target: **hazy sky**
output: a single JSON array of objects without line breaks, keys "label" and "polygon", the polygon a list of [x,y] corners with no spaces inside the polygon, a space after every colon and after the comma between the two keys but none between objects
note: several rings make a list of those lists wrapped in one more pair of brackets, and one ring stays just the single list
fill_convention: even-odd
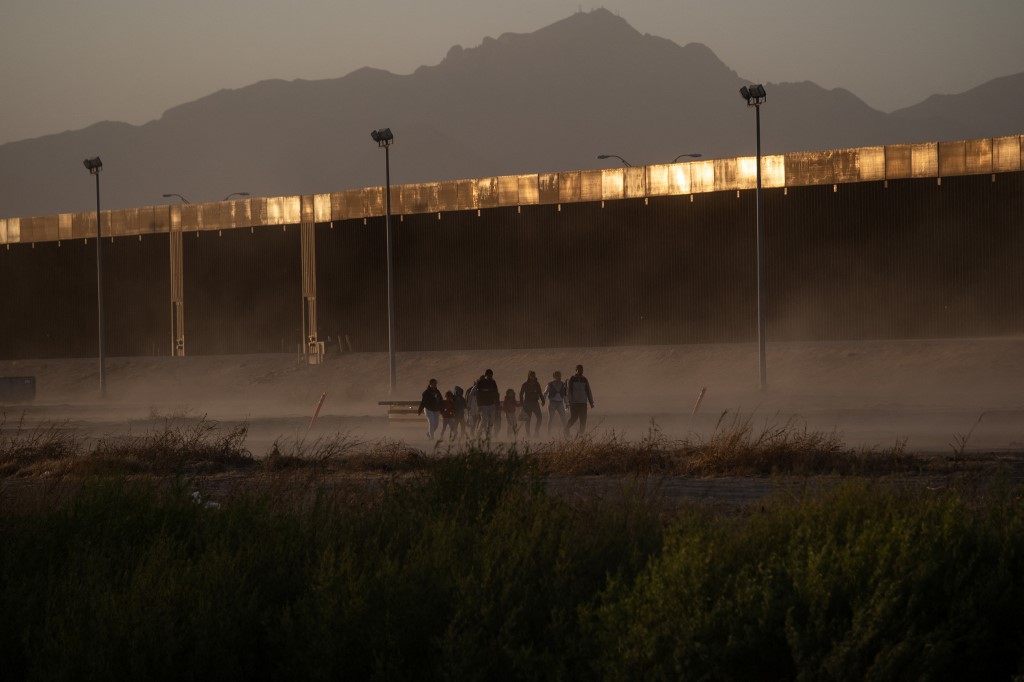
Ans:
[{"label": "hazy sky", "polygon": [[225,88],[238,88],[269,78],[314,80],[339,77],[366,65],[406,74],[421,65],[438,64],[452,45],[477,46],[485,36],[531,32],[577,12],[603,7],[619,14],[638,30],[682,43],[699,42],[708,45],[726,64],[751,81],[777,82],[811,80],[824,87],[845,87],[877,109],[888,111],[917,103],[930,94],[962,92],[998,76],[1024,72],[1024,0],[609,0],[604,4],[563,0],[91,0],[5,0],[0,16],[0,143],[81,128],[104,119],[139,124],[158,118],[167,109]]}]

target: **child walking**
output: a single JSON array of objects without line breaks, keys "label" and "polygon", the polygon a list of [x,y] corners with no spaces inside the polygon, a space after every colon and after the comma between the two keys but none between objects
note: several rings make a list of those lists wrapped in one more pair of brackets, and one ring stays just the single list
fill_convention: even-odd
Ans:
[{"label": "child walking", "polygon": [[504,400],[502,404],[502,410],[505,416],[507,425],[507,430],[509,435],[514,437],[518,430],[517,409],[520,405],[516,398],[515,390],[510,388],[506,392]]},{"label": "child walking", "polygon": [[457,436],[456,405],[455,396],[452,391],[447,391],[441,405],[440,414],[442,421],[442,428],[440,436],[440,440],[444,440],[446,433],[450,431],[449,439],[454,440]]},{"label": "child walking", "polygon": [[467,410],[467,401],[464,395],[463,387],[455,386],[454,391],[455,421],[458,428],[459,436],[464,437],[467,435],[467,426],[465,417]]}]

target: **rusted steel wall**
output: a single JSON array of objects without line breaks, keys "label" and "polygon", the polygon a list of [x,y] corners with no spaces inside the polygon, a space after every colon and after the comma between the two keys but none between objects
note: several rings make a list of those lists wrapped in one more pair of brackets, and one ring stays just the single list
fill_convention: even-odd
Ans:
[{"label": "rusted steel wall", "polygon": [[[504,206],[501,197],[523,189],[513,183],[466,186],[491,208],[394,215],[398,349],[403,351],[753,341],[756,335],[755,190],[742,189],[585,200],[608,190],[606,173],[578,174],[577,179],[539,184],[545,196],[573,201]],[[765,188],[768,341],[1024,334],[1024,172],[929,177],[930,159],[959,168],[957,150],[930,155],[913,145],[880,160],[862,152],[858,173],[882,175],[878,163],[905,163],[912,177],[829,184],[820,183]],[[303,340],[302,265],[299,224],[233,229],[187,229],[199,208],[182,207],[182,272],[186,354],[294,352]],[[95,355],[95,242],[72,239],[0,246],[0,356],[5,358]],[[314,200],[317,334],[322,341],[347,336],[355,351],[386,350],[385,219],[379,215],[330,221],[329,201]],[[170,354],[170,254],[168,234],[141,234],[105,241],[109,355]],[[841,156],[792,165],[807,174],[843,175],[850,166]],[[299,221],[299,204],[284,203],[259,209]],[[57,222],[56,233],[77,228]],[[239,206],[218,208],[238,216]],[[204,223],[225,218],[203,214]]]},{"label": "rusted steel wall", "polygon": [[[77,239],[13,245],[0,251],[0,358],[90,357],[98,355],[96,263],[96,244],[94,239]],[[113,356],[136,355],[166,355],[169,351],[168,235],[146,235],[132,237],[104,238],[103,249],[106,353]]]},{"label": "rusted steel wall", "polygon": [[353,351],[387,350],[386,243],[385,219],[381,218],[339,222],[317,224],[315,230],[319,338],[328,345],[328,352],[336,351],[338,339],[347,336]]},{"label": "rusted steel wall", "polygon": [[79,357],[97,354],[97,326],[95,241],[84,244],[80,239],[73,242],[51,242],[36,244],[19,244],[0,251],[0,324],[0,354],[3,358],[62,357]]},{"label": "rusted steel wall", "polygon": [[948,178],[892,181],[821,187],[791,188],[785,197],[773,189],[766,200],[768,304],[769,340],[980,336],[1024,333],[1024,303],[1020,296],[1024,265],[1024,174]]},{"label": "rusted steel wall", "polygon": [[[750,341],[756,339],[756,298],[755,191],[741,190],[687,196],[521,207],[410,216],[395,221],[396,314],[399,350],[435,350]],[[1024,266],[1024,174],[873,182],[765,190],[768,339],[772,341],[1024,334],[1024,301],[1020,295]],[[371,219],[319,225],[318,264],[321,337],[349,334],[357,351],[386,349],[384,221]]]},{"label": "rusted steel wall", "polygon": [[182,233],[185,349],[187,354],[260,353],[295,352],[302,339],[302,308],[300,230],[297,224],[259,229],[243,229],[208,232],[193,231]]}]

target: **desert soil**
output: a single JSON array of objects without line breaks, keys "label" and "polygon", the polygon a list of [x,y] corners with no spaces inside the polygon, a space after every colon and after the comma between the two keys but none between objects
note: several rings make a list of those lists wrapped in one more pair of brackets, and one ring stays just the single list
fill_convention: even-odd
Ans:
[{"label": "desert soil", "polygon": [[[749,416],[756,427],[792,423],[798,427],[833,432],[851,449],[886,449],[903,442],[906,451],[941,456],[964,444],[965,452],[1014,459],[1024,452],[1024,337],[767,344],[767,388],[759,389],[756,345],[744,344],[398,353],[396,396],[389,396],[387,354],[357,353],[328,356],[321,365],[304,364],[291,355],[107,358],[107,397],[100,400],[98,362],[94,359],[49,359],[0,362],[0,376],[35,376],[38,395],[33,403],[0,405],[6,424],[62,422],[92,437],[144,432],[169,416],[205,416],[227,427],[244,421],[248,426],[247,446],[257,458],[266,454],[275,441],[345,432],[362,440],[400,439],[429,453],[424,424],[390,427],[379,400],[417,400],[430,378],[437,378],[442,392],[456,385],[467,387],[487,368],[493,369],[501,390],[518,388],[532,369],[544,383],[557,368],[566,378],[580,362],[593,387],[596,408],[590,412],[590,430],[639,439],[655,426],[669,438],[707,436],[724,415]],[[688,489],[678,494],[713,498],[728,497],[730,489],[755,487],[763,495],[779,484],[766,481],[691,480],[662,483]],[[321,395],[325,397],[317,420],[309,426]],[[702,388],[707,390],[696,414],[692,412]]]}]

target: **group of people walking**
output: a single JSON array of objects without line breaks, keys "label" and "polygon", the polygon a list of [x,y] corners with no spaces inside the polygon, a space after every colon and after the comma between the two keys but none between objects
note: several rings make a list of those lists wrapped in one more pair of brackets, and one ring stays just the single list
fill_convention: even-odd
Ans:
[{"label": "group of people walking", "polygon": [[[575,374],[564,382],[560,371],[553,372],[551,379],[543,389],[535,373],[531,369],[518,392],[509,387],[502,398],[491,368],[486,370],[466,392],[459,385],[442,395],[436,379],[431,379],[423,393],[417,414],[426,414],[429,439],[434,440],[440,425],[439,439],[474,436],[490,439],[501,435],[503,420],[508,436],[515,437],[522,427],[528,437],[533,424],[533,436],[539,436],[543,419],[541,407],[548,406],[548,436],[557,417],[563,434],[568,436],[572,427],[578,423],[578,433],[582,434],[586,428],[588,407],[594,408],[593,396],[589,382],[583,374],[583,365],[577,365]],[[568,406],[568,421],[565,413]]]}]

